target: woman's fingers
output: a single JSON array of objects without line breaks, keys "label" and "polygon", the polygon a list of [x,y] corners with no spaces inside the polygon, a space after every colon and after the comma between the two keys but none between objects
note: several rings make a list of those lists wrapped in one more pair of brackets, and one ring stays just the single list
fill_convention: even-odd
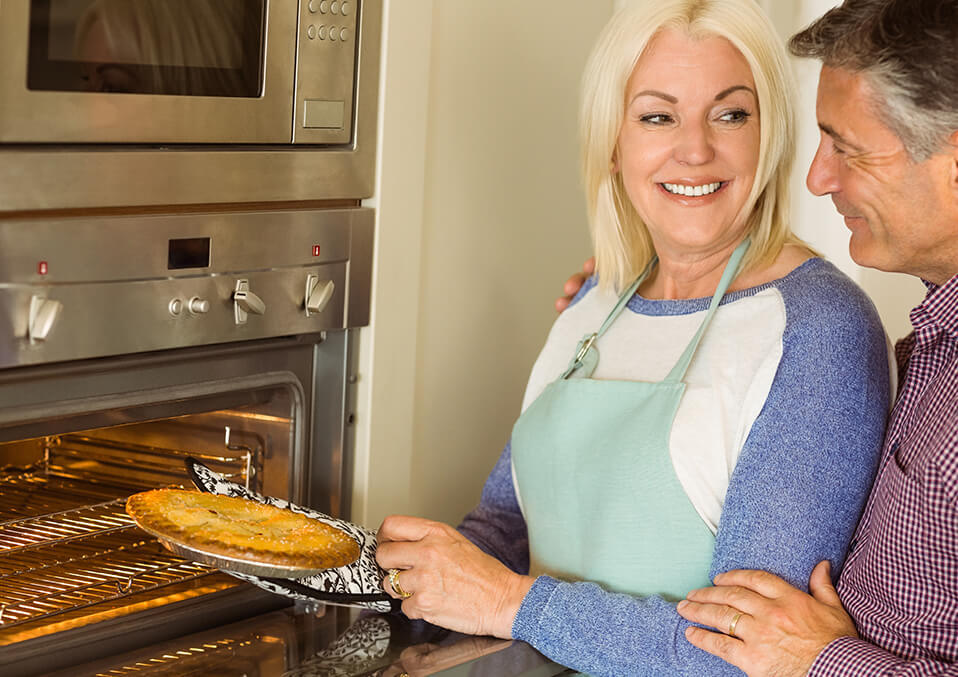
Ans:
[{"label": "woman's fingers", "polygon": [[403,515],[391,515],[384,520],[377,533],[378,541],[418,541],[430,534],[448,526],[431,520]]}]

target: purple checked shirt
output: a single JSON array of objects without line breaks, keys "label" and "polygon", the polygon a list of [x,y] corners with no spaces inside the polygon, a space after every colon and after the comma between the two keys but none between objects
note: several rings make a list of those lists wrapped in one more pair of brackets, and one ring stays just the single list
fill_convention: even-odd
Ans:
[{"label": "purple checked shirt", "polygon": [[837,587],[839,596],[857,626],[861,639],[843,638],[831,642],[816,659],[809,677],[958,676],[958,275],[941,287],[929,284],[926,299],[910,313],[914,331],[896,346],[902,386],[886,435],[881,464]]}]

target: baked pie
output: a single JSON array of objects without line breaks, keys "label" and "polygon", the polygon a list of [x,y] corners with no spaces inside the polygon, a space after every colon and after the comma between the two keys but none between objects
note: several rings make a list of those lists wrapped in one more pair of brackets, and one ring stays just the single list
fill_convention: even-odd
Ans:
[{"label": "baked pie", "polygon": [[360,551],[358,543],[341,530],[292,511],[242,498],[178,489],[159,489],[131,495],[127,500],[126,511],[141,528],[157,537],[206,554],[256,563],[301,569],[321,569],[341,567],[351,563],[359,557]]}]

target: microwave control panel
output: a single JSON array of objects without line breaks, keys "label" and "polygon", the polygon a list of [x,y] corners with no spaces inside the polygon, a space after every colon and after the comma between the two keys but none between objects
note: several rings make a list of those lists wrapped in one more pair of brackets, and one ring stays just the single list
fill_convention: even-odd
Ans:
[{"label": "microwave control panel", "polygon": [[359,0],[301,0],[298,45],[296,87],[296,117],[293,142],[297,143],[346,144],[351,142],[355,87],[359,16],[361,7]]}]

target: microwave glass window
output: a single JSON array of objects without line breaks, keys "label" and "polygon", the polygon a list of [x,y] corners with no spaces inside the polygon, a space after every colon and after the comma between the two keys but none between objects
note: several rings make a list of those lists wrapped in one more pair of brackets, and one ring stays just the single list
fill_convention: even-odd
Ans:
[{"label": "microwave glass window", "polygon": [[232,97],[259,97],[262,92],[264,63],[266,0],[30,0],[30,40],[27,83],[29,89],[51,91],[82,91],[164,95]]}]

